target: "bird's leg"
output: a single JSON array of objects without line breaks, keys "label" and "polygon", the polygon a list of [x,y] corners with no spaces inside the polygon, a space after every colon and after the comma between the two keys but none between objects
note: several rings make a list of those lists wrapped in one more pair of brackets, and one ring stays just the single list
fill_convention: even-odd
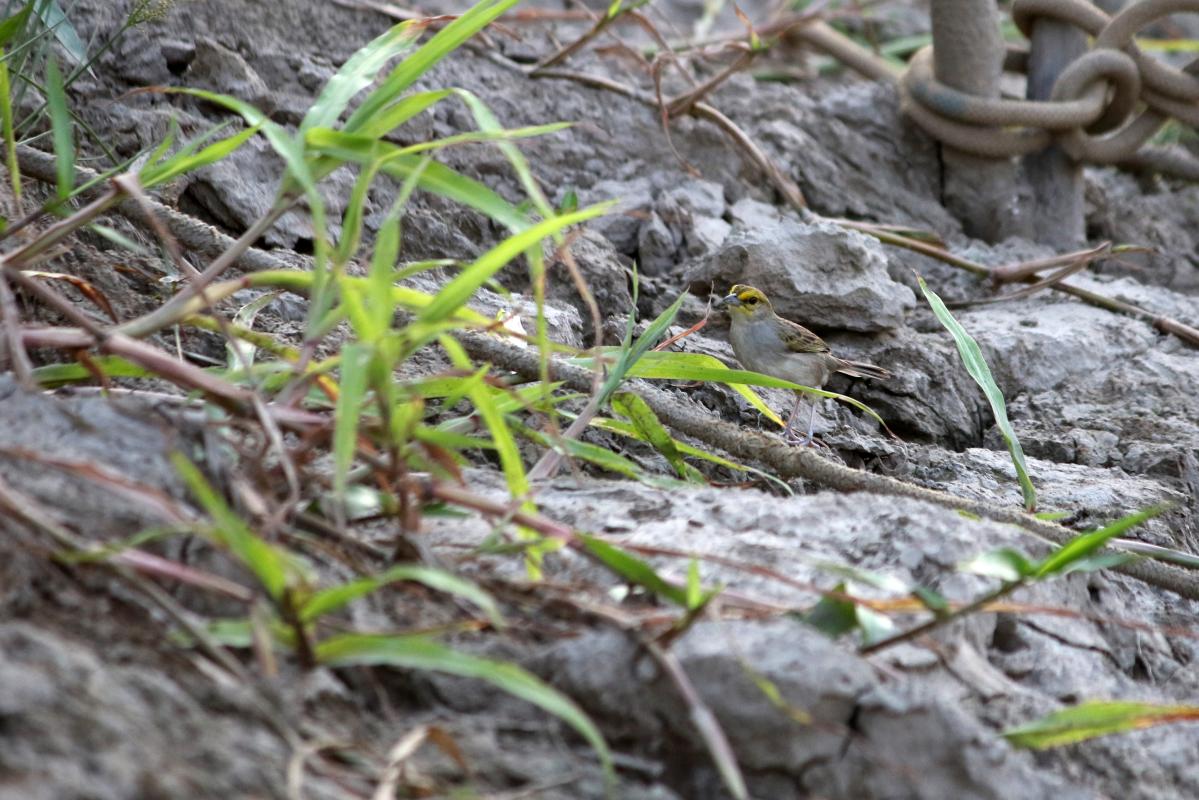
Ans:
[{"label": "bird's leg", "polygon": [[811,446],[814,441],[814,422],[818,405],[818,399],[812,398],[807,436],[802,438],[792,430],[792,424],[802,401],[803,395],[797,392],[797,398],[796,403],[783,434],[785,441],[800,446]]},{"label": "bird's leg", "polygon": [[791,412],[788,417],[786,424],[782,433],[783,440],[793,441],[792,427],[803,396],[801,392],[795,392],[796,400]]},{"label": "bird's leg", "polygon": [[812,408],[810,415],[809,424],[806,438],[802,444],[805,445],[811,445],[813,441],[814,427],[814,421],[819,402],[818,398],[812,398],[811,404]]}]

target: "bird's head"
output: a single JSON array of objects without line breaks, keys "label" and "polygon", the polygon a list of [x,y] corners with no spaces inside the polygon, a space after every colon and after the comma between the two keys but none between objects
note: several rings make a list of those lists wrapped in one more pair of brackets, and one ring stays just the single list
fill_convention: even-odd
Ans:
[{"label": "bird's head", "polygon": [[772,315],[773,311],[770,302],[764,293],[757,289],[747,285],[739,284],[731,287],[728,294],[717,302],[717,305],[727,309],[731,319],[755,319]]}]

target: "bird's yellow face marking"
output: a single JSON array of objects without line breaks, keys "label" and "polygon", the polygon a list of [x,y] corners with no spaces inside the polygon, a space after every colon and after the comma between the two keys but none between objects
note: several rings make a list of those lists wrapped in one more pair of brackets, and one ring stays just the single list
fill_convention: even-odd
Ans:
[{"label": "bird's yellow face marking", "polygon": [[739,284],[733,286],[721,302],[729,311],[731,315],[741,315],[745,317],[751,317],[761,314],[767,314],[772,313],[770,302],[763,292],[751,286]]}]

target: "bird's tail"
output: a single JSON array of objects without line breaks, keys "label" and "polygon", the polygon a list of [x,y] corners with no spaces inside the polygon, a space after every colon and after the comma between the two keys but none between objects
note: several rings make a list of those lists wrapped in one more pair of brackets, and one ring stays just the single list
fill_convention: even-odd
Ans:
[{"label": "bird's tail", "polygon": [[836,371],[848,375],[858,377],[880,379],[886,379],[892,377],[892,373],[885,369],[868,363],[839,360]]}]

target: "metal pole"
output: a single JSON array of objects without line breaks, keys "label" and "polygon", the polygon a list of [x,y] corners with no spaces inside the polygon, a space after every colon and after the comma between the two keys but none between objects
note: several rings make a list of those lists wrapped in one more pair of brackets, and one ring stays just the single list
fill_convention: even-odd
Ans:
[{"label": "metal pole", "polygon": [[[1045,150],[1025,157],[1023,163],[1025,176],[1033,191],[1033,236],[1036,242],[1064,249],[1075,249],[1085,242],[1084,184],[1081,165],[1073,161],[1055,145]],[[1065,67],[1085,52],[1087,44],[1085,33],[1069,24],[1048,18],[1038,18],[1032,26],[1026,95],[1028,99],[1041,100],[1048,99],[1055,81]]]},{"label": "metal pole", "polygon": [[[995,0],[932,0],[931,17],[934,46],[934,72],[939,81],[958,90],[985,97],[998,97],[1004,50]],[[1013,161],[999,161],[970,155],[943,145],[942,150],[943,173],[942,202],[958,218],[967,234],[989,241],[997,241],[1010,235],[1027,234],[1031,229],[1027,205],[1020,196],[1019,170]]]}]

